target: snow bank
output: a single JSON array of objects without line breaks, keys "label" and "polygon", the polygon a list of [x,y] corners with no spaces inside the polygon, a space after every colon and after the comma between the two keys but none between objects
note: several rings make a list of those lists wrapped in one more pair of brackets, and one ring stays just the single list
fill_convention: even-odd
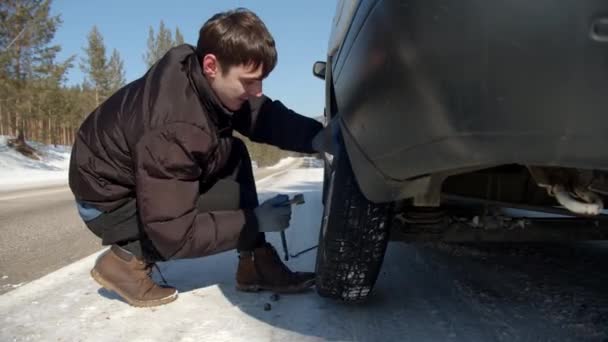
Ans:
[{"label": "snow bank", "polygon": [[297,159],[293,157],[287,157],[282,159],[276,164],[271,166],[266,167],[268,168],[266,169],[270,169],[272,170],[276,169],[280,169],[292,163]]},{"label": "snow bank", "polygon": [[67,179],[71,149],[71,146],[60,146],[46,145],[34,142],[28,142],[28,144],[37,150],[41,156],[41,160],[36,160],[26,157],[7,146],[8,137],[4,136],[0,136],[0,191],[8,191],[34,187],[67,184]]}]

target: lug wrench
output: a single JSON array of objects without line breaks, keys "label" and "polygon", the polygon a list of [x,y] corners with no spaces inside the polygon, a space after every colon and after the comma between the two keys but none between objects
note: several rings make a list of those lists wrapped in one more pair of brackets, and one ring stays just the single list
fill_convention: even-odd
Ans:
[{"label": "lug wrench", "polygon": [[[285,205],[299,205],[305,203],[304,196],[300,193],[301,194],[296,194],[294,197],[284,204]],[[284,253],[284,257],[285,261],[289,261],[289,256],[285,232],[283,229],[280,233],[281,237],[282,245]]]}]

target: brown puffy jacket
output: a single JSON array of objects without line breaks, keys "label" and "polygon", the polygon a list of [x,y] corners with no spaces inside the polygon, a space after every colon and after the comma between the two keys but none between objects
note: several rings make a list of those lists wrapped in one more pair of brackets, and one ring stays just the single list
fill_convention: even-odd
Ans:
[{"label": "brown puffy jacket", "polygon": [[198,257],[234,248],[243,227],[252,224],[252,214],[242,210],[215,212],[198,212],[196,204],[199,193],[199,182],[204,182],[217,168],[221,157],[220,137],[231,135],[233,128],[253,141],[267,143],[288,150],[312,154],[311,139],[323,126],[316,121],[289,110],[282,103],[263,97],[251,101],[234,113],[228,112],[218,101],[202,73],[199,61],[192,46],[182,45],[172,49],[143,76],[119,90],[92,112],[81,125],[73,147],[69,175],[69,184],[77,200],[107,213],[136,197],[139,215],[145,231],[159,253],[166,259]]}]

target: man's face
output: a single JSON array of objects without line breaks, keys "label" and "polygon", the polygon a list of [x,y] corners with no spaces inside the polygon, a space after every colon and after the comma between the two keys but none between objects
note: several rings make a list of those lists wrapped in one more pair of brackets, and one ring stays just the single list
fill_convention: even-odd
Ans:
[{"label": "man's face", "polygon": [[203,60],[203,73],[208,80],[212,89],[225,107],[232,111],[238,110],[249,98],[262,96],[262,75],[263,71],[261,64],[257,69],[251,64],[245,65],[231,66],[225,74],[214,55],[206,55]]}]

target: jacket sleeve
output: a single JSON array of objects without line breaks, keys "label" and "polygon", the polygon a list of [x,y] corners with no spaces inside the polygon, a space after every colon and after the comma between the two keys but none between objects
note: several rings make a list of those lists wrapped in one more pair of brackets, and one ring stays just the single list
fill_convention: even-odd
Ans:
[{"label": "jacket sleeve", "polygon": [[264,95],[262,97],[251,100],[235,113],[233,120],[233,127],[240,133],[248,137],[255,142],[264,143],[276,146],[282,149],[287,150],[304,153],[316,153],[311,144],[313,137],[324,127],[321,123],[311,118],[299,114],[289,109],[279,101],[274,101]]},{"label": "jacket sleeve", "polygon": [[166,259],[199,257],[235,248],[241,231],[245,226],[253,234],[257,233],[257,224],[253,215],[242,210],[228,211],[198,212],[197,205],[199,194],[199,179],[206,174],[207,165],[213,162],[210,157],[211,136],[199,127],[184,123],[174,123],[151,132],[144,136],[136,146],[136,191],[138,210],[144,231],[162,257]]}]

